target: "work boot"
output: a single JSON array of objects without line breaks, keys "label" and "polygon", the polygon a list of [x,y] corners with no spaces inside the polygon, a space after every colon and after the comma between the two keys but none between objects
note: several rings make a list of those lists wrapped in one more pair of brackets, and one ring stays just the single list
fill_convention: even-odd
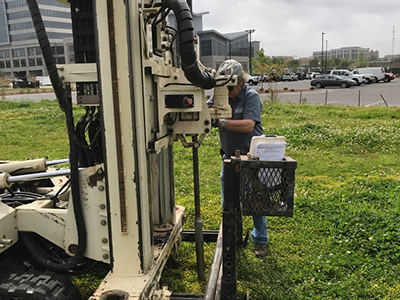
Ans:
[{"label": "work boot", "polygon": [[258,257],[260,258],[265,257],[268,253],[268,248],[267,244],[255,244],[254,252],[257,258]]}]

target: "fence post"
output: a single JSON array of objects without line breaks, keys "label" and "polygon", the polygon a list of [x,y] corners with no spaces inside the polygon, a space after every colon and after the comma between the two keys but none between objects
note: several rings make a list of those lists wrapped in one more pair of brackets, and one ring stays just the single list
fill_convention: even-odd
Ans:
[{"label": "fence post", "polygon": [[358,107],[362,106],[361,105],[361,90],[359,90],[358,101]]},{"label": "fence post", "polygon": [[326,90],[325,101],[325,105],[327,105],[328,97],[328,90]]},{"label": "fence post", "polygon": [[302,101],[302,91],[300,91],[300,97],[299,102],[301,105]]},{"label": "fence post", "polygon": [[386,107],[389,107],[388,104],[382,94],[380,94],[380,95],[382,99],[386,105]]}]

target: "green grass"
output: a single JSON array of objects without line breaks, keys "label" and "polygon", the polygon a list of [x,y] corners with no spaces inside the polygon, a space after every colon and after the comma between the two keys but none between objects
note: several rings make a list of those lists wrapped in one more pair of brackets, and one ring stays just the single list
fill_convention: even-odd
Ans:
[{"label": "green grass", "polygon": [[[270,255],[262,259],[255,258],[252,245],[238,252],[237,259],[238,292],[241,299],[246,291],[253,299],[400,299],[400,167],[399,156],[400,108],[365,108],[341,106],[315,106],[294,104],[264,103],[262,114],[265,134],[285,135],[288,143],[286,154],[297,160],[294,218],[267,217]],[[64,116],[55,101],[45,101],[38,103],[0,101],[0,159],[22,159],[48,156],[51,160],[68,156],[68,146]],[[217,131],[213,130],[205,139],[199,150],[200,184],[203,229],[218,229],[221,219],[219,175],[221,164]],[[191,243],[182,243],[179,251],[172,256],[163,277],[163,283],[175,292],[204,293],[205,283],[197,282],[195,245]],[[174,144],[176,203],[186,207],[187,221],[185,228],[194,229],[194,207],[192,177],[192,150],[183,148],[179,142]],[[89,283],[92,275],[80,277],[74,277],[74,281],[86,295],[90,295],[93,288]],[[208,274],[215,245],[208,242],[204,247]],[[252,229],[251,217],[244,217],[244,231]],[[82,112],[81,108],[76,108],[77,120]]]}]

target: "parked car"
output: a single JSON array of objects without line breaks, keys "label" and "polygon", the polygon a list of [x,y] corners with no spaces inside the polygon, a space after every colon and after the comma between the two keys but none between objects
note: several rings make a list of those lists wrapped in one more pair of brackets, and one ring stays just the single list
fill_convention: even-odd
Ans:
[{"label": "parked car", "polygon": [[318,72],[308,72],[306,76],[306,78],[312,80],[310,79],[314,79],[316,76],[317,75],[321,74]]},{"label": "parked car", "polygon": [[38,88],[40,85],[39,81],[33,81],[29,80],[26,78],[14,78],[12,82],[13,89],[14,88]]},{"label": "parked car", "polygon": [[333,70],[329,73],[332,75],[337,75],[343,78],[354,80],[358,86],[363,83],[365,83],[365,80],[362,74],[355,74],[348,70]]},{"label": "parked car", "polygon": [[282,81],[297,81],[298,79],[295,73],[290,72],[286,72],[282,77]]},{"label": "parked car", "polygon": [[298,80],[302,80],[306,79],[307,75],[305,72],[301,71],[297,72],[294,74],[297,76]]},{"label": "parked car", "polygon": [[389,82],[395,79],[395,77],[393,73],[385,73],[384,83],[385,82]]},{"label": "parked car", "polygon": [[258,84],[260,81],[259,77],[255,76],[248,75],[247,83],[251,86],[254,85],[258,85]]},{"label": "parked car", "polygon": [[262,77],[261,81],[264,82],[268,82],[270,80],[268,75],[266,74],[265,73]]},{"label": "parked car", "polygon": [[357,85],[355,81],[350,79],[339,77],[341,76],[326,74],[324,75],[319,75],[314,79],[311,80],[310,83],[311,86],[314,86],[319,89],[319,88],[323,88],[327,86],[339,86],[342,88],[350,88],[348,87]]},{"label": "parked car", "polygon": [[364,74],[373,74],[374,78],[373,77],[373,82],[378,83],[376,82],[383,81],[384,81],[385,76],[385,72],[384,68],[380,67],[367,67],[365,68],[358,68],[354,69],[357,70]]},{"label": "parked car", "polygon": [[353,72],[355,74],[359,74],[363,75],[364,79],[364,82],[365,84],[369,84],[376,81],[374,76],[373,74],[369,74],[363,73],[363,71],[358,69],[354,69]]}]

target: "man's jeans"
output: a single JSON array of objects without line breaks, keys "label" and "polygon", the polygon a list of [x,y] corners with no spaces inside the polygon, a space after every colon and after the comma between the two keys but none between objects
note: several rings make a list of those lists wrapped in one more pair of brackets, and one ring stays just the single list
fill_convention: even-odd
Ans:
[{"label": "man's jeans", "polygon": [[[267,227],[266,218],[265,216],[253,216],[253,223],[254,227],[252,233],[252,237],[253,243],[258,244],[266,244],[268,241]],[[224,166],[222,163],[221,180],[221,205],[223,208],[224,198]],[[223,161],[229,157],[223,154],[222,161]]]}]

